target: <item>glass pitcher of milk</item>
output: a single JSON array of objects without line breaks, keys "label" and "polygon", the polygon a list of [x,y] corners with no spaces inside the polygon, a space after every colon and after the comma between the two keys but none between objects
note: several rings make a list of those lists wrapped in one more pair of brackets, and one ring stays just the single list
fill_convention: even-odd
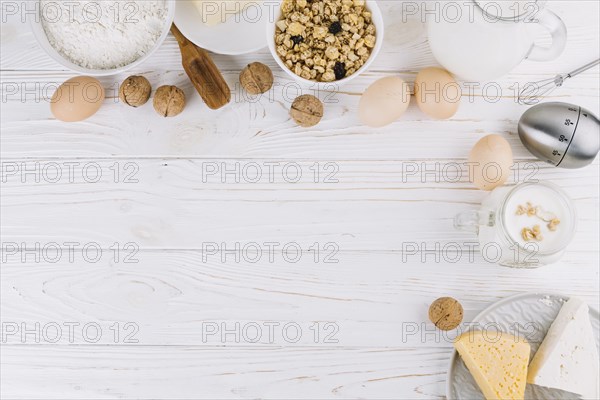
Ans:
[{"label": "glass pitcher of milk", "polygon": [[576,215],[572,200],[557,186],[548,182],[537,182],[535,183],[524,183],[514,186],[504,186],[496,188],[483,201],[479,210],[472,210],[457,214],[454,223],[456,229],[478,233],[479,249],[485,259],[506,266],[532,268],[554,263],[560,260],[575,233]]},{"label": "glass pitcher of milk", "polygon": [[[544,8],[546,1],[536,0],[523,1],[507,0],[490,1],[486,0],[444,0],[435,2],[437,10],[425,12],[430,46],[435,57],[442,66],[462,79],[476,81],[485,81],[500,77],[508,73],[523,60],[548,61],[557,58],[563,51],[566,45],[567,31],[565,24],[557,15]],[[552,43],[548,48],[535,44],[532,29],[537,24],[548,30],[552,37]]]}]

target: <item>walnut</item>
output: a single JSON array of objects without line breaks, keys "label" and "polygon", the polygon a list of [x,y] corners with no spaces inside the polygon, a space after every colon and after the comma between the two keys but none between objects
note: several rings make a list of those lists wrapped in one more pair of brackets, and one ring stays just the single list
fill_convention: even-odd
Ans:
[{"label": "walnut", "polygon": [[130,106],[137,107],[144,105],[150,97],[152,88],[150,83],[144,76],[130,76],[120,85],[119,92],[119,97],[121,101]]},{"label": "walnut", "polygon": [[311,127],[319,123],[322,117],[323,117],[324,109],[322,102],[314,96],[310,95],[302,95],[295,99],[292,105],[290,112],[291,117],[302,127]]},{"label": "walnut", "polygon": [[435,325],[438,328],[446,331],[454,329],[463,321],[463,307],[458,301],[450,297],[442,297],[434,301],[429,308],[429,318]]},{"label": "walnut", "polygon": [[185,106],[185,95],[182,90],[175,86],[170,86],[166,85],[158,88],[155,94],[153,101],[154,108],[156,112],[165,117],[173,117],[181,113]]},{"label": "walnut", "polygon": [[241,73],[239,79],[242,86],[249,94],[254,95],[265,93],[272,87],[274,79],[271,69],[267,66],[259,62],[255,62],[248,65]]}]

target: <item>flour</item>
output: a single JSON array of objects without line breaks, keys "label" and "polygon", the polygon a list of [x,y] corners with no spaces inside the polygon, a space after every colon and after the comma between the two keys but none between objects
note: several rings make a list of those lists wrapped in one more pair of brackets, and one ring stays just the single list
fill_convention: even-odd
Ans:
[{"label": "flour", "polygon": [[91,69],[114,69],[130,64],[144,55],[152,49],[163,32],[167,13],[167,9],[164,0],[143,0],[139,1],[127,0],[85,0],[81,1],[63,0],[42,0],[40,4],[42,23],[50,44],[62,55],[77,65]]}]

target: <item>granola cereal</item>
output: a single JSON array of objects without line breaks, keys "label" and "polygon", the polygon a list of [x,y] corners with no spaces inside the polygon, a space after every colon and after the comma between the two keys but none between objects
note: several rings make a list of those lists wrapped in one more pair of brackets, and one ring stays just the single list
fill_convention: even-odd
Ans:
[{"label": "granola cereal", "polygon": [[526,228],[528,227],[523,228],[521,232],[522,238],[526,241],[542,241],[543,237],[541,232],[541,228],[538,224],[532,227],[534,228]]},{"label": "granola cereal", "polygon": [[277,54],[288,68],[297,75],[305,79],[320,82],[331,82],[342,79],[353,74],[364,65],[369,58],[376,42],[376,32],[371,13],[366,7],[365,0],[283,0],[281,7],[281,18],[276,24],[275,42]]},{"label": "granola cereal", "polygon": [[[526,215],[530,217],[536,217],[543,221],[547,223],[547,226],[550,231],[556,231],[558,226],[561,221],[552,213],[545,211],[541,207],[537,206],[533,206],[531,202],[527,202],[525,206],[519,204],[516,211],[516,215]],[[522,235],[525,240],[529,240],[527,238],[530,234],[528,228],[523,228]]]},{"label": "granola cereal", "polygon": [[550,231],[555,231],[557,230],[557,226],[559,225],[561,221],[557,218],[555,218],[548,222],[547,226]]}]

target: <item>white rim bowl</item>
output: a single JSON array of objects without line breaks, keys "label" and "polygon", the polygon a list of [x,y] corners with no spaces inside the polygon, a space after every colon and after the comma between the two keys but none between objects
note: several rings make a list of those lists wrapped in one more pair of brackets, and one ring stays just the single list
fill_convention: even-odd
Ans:
[{"label": "white rim bowl", "polygon": [[267,39],[268,47],[277,64],[291,77],[297,82],[304,86],[316,88],[320,90],[330,90],[334,87],[344,85],[357,77],[368,69],[379,53],[383,44],[384,36],[384,23],[382,14],[380,8],[375,0],[366,0],[366,6],[372,15],[372,20],[376,30],[376,42],[375,46],[372,50],[370,56],[363,66],[351,75],[340,80],[329,82],[319,82],[305,79],[297,75],[287,67],[276,52],[275,43],[276,23],[281,17],[281,0],[274,13],[274,20],[270,22],[267,28]]},{"label": "white rim bowl", "polygon": [[157,40],[153,47],[146,54],[127,65],[112,69],[92,69],[86,68],[72,62],[57,51],[49,42],[43,26],[41,17],[31,19],[30,24],[34,35],[41,48],[54,60],[63,66],[74,72],[90,76],[104,76],[115,75],[126,71],[139,65],[148,59],[162,44],[169,33],[174,17],[176,4],[175,0],[165,0],[165,5],[167,8],[167,14],[162,34]]},{"label": "white rim bowl", "polygon": [[[254,2],[233,16],[233,13],[221,16],[227,18],[222,22],[214,26],[209,26],[202,22],[202,17],[195,5],[188,1],[180,1],[175,14],[175,24],[186,38],[201,48],[218,54],[229,55],[239,55],[253,53],[266,47],[264,33],[265,27],[270,23],[272,0]],[[256,19],[251,18],[255,12],[259,15]]]}]

